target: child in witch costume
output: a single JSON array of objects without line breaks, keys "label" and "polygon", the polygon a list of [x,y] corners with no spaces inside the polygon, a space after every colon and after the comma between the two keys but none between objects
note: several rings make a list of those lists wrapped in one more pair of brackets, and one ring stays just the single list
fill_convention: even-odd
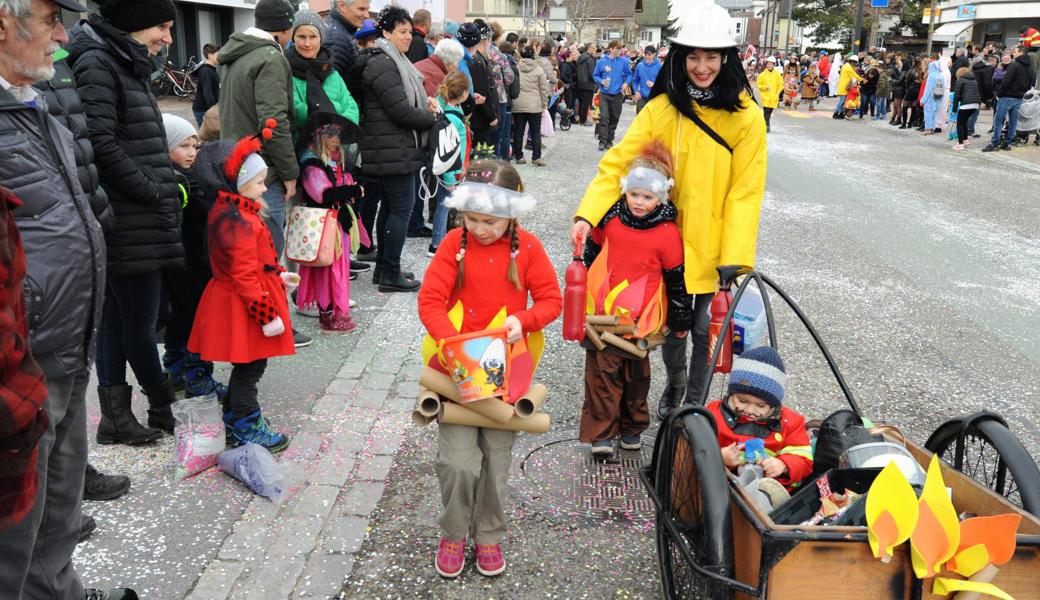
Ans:
[{"label": "child in witch costume", "polygon": [[[692,327],[692,298],[685,290],[683,242],[675,221],[678,212],[669,200],[669,192],[673,186],[671,156],[660,141],[655,140],[646,146],[640,156],[633,160],[621,182],[623,195],[590,232],[585,244],[584,263],[590,267],[589,286],[597,314],[606,314],[635,324],[638,338],[659,333],[664,323],[680,337]],[[650,386],[650,361],[611,345],[600,351],[586,339],[585,396],[579,431],[580,442],[592,444],[592,454],[613,454],[613,438],[620,436],[621,449],[634,450],[641,448],[641,434],[650,426],[647,396]],[[672,407],[661,405],[658,414],[663,418]]]},{"label": "child in witch costume", "polygon": [[[541,330],[558,317],[562,309],[562,297],[555,271],[539,239],[519,226],[516,220],[534,208],[535,199],[522,193],[521,178],[510,164],[496,160],[476,160],[468,166],[463,181],[444,204],[462,213],[463,226],[447,233],[428,267],[418,297],[419,316],[433,341],[438,342],[458,334],[484,330],[502,313],[510,344],[525,341],[529,347],[541,334]],[[507,484],[515,432],[440,423],[436,468],[444,510],[439,522],[443,533],[434,564],[439,575],[456,578],[464,569],[467,538],[473,537],[478,571],[488,577],[504,572],[505,562],[499,541],[505,536]],[[461,319],[459,327],[453,321],[453,315]]]},{"label": "child in witch costume", "polygon": [[[258,135],[241,140],[222,155],[221,169],[224,180],[208,217],[208,244],[213,277],[205,289],[197,311],[188,349],[201,355],[203,360],[229,362],[232,366],[224,415],[229,438],[233,444],[256,443],[276,453],[289,445],[289,436],[273,431],[262,414],[257,398],[257,385],[266,368],[267,358],[295,354],[286,293],[296,287],[300,276],[287,272],[279,263],[271,235],[263,219],[267,208],[261,195],[267,190],[264,183],[268,168],[259,153],[261,142]],[[269,139],[276,122],[270,118],[263,133],[264,139]]]},{"label": "child in witch costume", "polygon": [[300,283],[296,298],[297,306],[318,305],[319,321],[323,333],[349,333],[357,327],[350,317],[350,257],[361,245],[369,242],[356,217],[355,205],[363,192],[348,170],[356,161],[356,154],[347,151],[348,145],[357,143],[363,134],[354,123],[334,113],[318,113],[311,116],[300,137],[301,141],[309,139],[309,146],[300,154],[301,172],[301,202],[304,206],[336,210],[342,244],[342,252],[331,265],[321,267],[299,266]]},{"label": "child in witch costume", "polygon": [[[767,456],[760,464],[765,478],[774,480],[789,491],[812,473],[813,465],[811,442],[805,427],[805,418],[795,411],[782,405],[787,378],[783,362],[776,350],[769,346],[761,346],[746,351],[734,358],[726,397],[709,403],[706,407],[714,416],[724,464],[734,471],[743,463],[743,444],[753,438],[762,439]],[[783,501],[784,490],[764,489],[759,483],[760,489],[770,495],[774,506]]]}]

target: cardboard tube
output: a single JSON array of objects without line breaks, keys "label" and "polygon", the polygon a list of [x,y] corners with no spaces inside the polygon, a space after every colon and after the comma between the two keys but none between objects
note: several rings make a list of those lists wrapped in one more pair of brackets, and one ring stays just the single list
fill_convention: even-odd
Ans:
[{"label": "cardboard tube", "polygon": [[661,334],[652,334],[652,335],[636,340],[636,345],[643,350],[651,350],[664,344],[665,340],[665,336]]},{"label": "cardboard tube", "polygon": [[514,407],[498,398],[487,398],[481,400],[465,403],[460,405],[478,414],[500,423],[507,423],[514,415]]},{"label": "cardboard tube", "polygon": [[522,419],[526,419],[530,418],[542,408],[547,397],[547,388],[543,384],[535,383],[529,389],[526,394],[519,399],[514,405],[514,409],[516,416]]},{"label": "cardboard tube", "polygon": [[442,398],[458,402],[460,398],[456,386],[449,375],[439,372],[427,366],[420,375],[419,384],[421,388],[425,388],[437,394]]},{"label": "cardboard tube", "polygon": [[440,395],[433,391],[420,386],[420,392],[416,406],[416,410],[426,417],[436,417],[440,410],[441,400]]},{"label": "cardboard tube", "polygon": [[616,325],[620,322],[618,316],[602,315],[588,315],[586,318],[586,323],[593,325]]},{"label": "cardboard tube", "polygon": [[[988,564],[971,577],[970,576],[969,581],[985,583],[991,583],[995,578],[999,572],[998,568],[992,564]],[[953,596],[954,600],[980,600],[983,596],[978,592],[974,592],[962,591]]]},{"label": "cardboard tube", "polygon": [[586,335],[595,348],[600,351],[604,350],[606,346],[601,339],[599,333],[590,325],[587,322],[585,326]]},{"label": "cardboard tube", "polygon": [[618,335],[636,335],[637,329],[635,325],[612,325],[608,326],[593,326],[600,333],[612,333]]},{"label": "cardboard tube", "polygon": [[434,419],[431,417],[429,417],[421,413],[419,409],[416,409],[412,411],[411,415],[414,426],[421,428],[426,426]]},{"label": "cardboard tube", "polygon": [[615,347],[625,351],[641,359],[646,357],[647,351],[639,348],[635,345],[611,333],[603,333],[601,336],[602,341]]},{"label": "cardboard tube", "polygon": [[538,413],[527,419],[521,419],[515,416],[504,423],[487,418],[468,409],[469,404],[465,405],[460,405],[452,403],[443,403],[439,419],[441,423],[513,431],[522,431],[534,433],[544,433],[548,431],[551,423],[549,416],[544,413]]}]

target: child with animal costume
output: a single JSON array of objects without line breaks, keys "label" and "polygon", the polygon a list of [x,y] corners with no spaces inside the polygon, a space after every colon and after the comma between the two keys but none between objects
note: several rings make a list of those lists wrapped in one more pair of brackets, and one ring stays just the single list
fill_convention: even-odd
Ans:
[{"label": "child with animal costume", "polygon": [[[272,237],[263,219],[267,209],[262,197],[268,168],[260,154],[261,143],[258,136],[243,139],[234,146],[227,142],[214,142],[227,150],[217,154],[224,180],[208,217],[208,245],[213,276],[202,295],[187,349],[200,355],[203,360],[232,363],[224,416],[229,438],[233,444],[256,443],[275,453],[289,445],[289,436],[273,431],[262,413],[257,398],[257,387],[270,357],[295,354],[286,293],[296,287],[300,276],[287,272],[279,263]],[[268,140],[276,122],[269,118],[262,136]]]},{"label": "child with animal costume", "polygon": [[[744,444],[750,440],[761,439],[767,457],[759,462],[764,478],[774,480],[789,491],[812,473],[813,467],[811,443],[805,427],[805,418],[792,409],[782,405],[787,378],[783,361],[775,349],[769,346],[762,346],[748,350],[734,358],[726,396],[705,406],[714,416],[724,465],[734,471],[744,463]],[[785,492],[772,483],[774,489],[758,488],[772,497],[774,508]]]},{"label": "child with animal costume", "polygon": [[301,205],[308,207],[335,210],[339,227],[340,247],[332,264],[327,266],[299,266],[300,282],[295,300],[298,306],[318,306],[320,330],[326,334],[348,333],[357,328],[350,315],[350,271],[351,253],[357,251],[361,244],[368,244],[368,237],[356,217],[355,206],[363,192],[349,171],[356,161],[356,152],[348,152],[348,145],[360,141],[361,131],[353,122],[333,112],[318,112],[311,115],[300,136],[300,143],[306,146],[300,154],[301,174]]},{"label": "child with animal costume", "polygon": [[[558,317],[562,309],[562,296],[555,271],[539,239],[519,226],[517,220],[534,208],[535,200],[522,192],[521,178],[510,164],[496,160],[476,160],[469,165],[463,181],[444,204],[462,214],[463,227],[448,231],[427,269],[418,297],[419,316],[433,341],[438,343],[457,334],[486,330],[497,321],[507,328],[509,344],[525,341],[529,348],[537,341],[542,342],[541,330]],[[506,532],[507,481],[515,432],[440,423],[436,468],[444,509],[439,522],[442,534],[435,562],[436,572],[445,577],[457,577],[464,569],[467,540],[473,539],[478,571],[485,576],[499,575],[506,567],[500,543]]]},{"label": "child with animal costume", "polygon": [[[617,316],[620,324],[635,326],[635,333],[627,335],[631,340],[659,335],[665,324],[677,334],[688,331],[692,325],[692,297],[685,291],[683,242],[676,224],[677,209],[669,200],[669,191],[673,187],[671,155],[660,141],[653,140],[631,164],[621,182],[623,195],[590,232],[585,244],[584,263],[590,267],[588,290],[597,315]],[[621,449],[636,450],[640,448],[641,435],[649,426],[648,394],[650,386],[650,362],[647,356],[634,356],[628,351],[608,344],[601,351],[586,338],[585,393],[579,436],[580,442],[592,444],[592,454],[612,454],[613,439],[620,436]],[[667,414],[668,407],[658,407],[662,416]]]}]

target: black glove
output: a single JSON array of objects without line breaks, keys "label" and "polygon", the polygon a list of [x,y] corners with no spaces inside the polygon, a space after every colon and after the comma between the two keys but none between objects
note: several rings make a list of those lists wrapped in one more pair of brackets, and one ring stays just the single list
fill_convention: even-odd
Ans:
[{"label": "black glove", "polygon": [[360,196],[360,186],[356,184],[342,185],[344,186],[330,187],[323,192],[322,199],[325,206],[331,207],[337,204],[354,204]]},{"label": "black glove", "polygon": [[354,222],[351,210],[347,207],[350,205],[343,205],[339,207],[337,220],[344,232],[348,234]]},{"label": "black glove", "polygon": [[582,259],[586,268],[589,268],[598,256],[602,249],[600,245],[594,242],[592,236],[588,235],[585,240]]},{"label": "black glove", "polygon": [[666,323],[672,332],[689,331],[694,326],[693,295],[686,291],[684,272],[684,266],[680,265],[672,269],[664,270],[662,274],[664,281],[666,298],[668,302]]}]

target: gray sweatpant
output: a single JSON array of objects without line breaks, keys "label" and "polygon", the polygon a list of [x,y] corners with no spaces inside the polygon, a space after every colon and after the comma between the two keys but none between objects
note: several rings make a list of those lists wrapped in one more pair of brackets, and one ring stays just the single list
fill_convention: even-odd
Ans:
[{"label": "gray sweatpant", "polygon": [[438,452],[435,469],[439,481],[444,509],[440,522],[445,538],[456,540],[468,536],[480,545],[498,544],[506,532],[506,518],[507,480],[511,463],[515,432],[439,423]]},{"label": "gray sweatpant", "polygon": [[48,397],[44,405],[50,417],[50,426],[40,439],[37,469],[39,480],[38,493],[32,510],[27,518],[10,529],[0,532],[0,596],[23,600],[64,600],[84,597],[83,587],[72,563],[72,555],[78,540],[85,469],[87,457],[85,396],[90,372],[84,369],[73,375],[47,379]]},{"label": "gray sweatpant", "polygon": [[[668,375],[669,383],[680,380],[682,371],[688,368],[685,403],[699,404],[706,379],[707,369],[711,348],[708,348],[708,329],[710,318],[708,311],[714,293],[694,295],[694,325],[690,334],[683,338],[677,338],[673,335],[668,336],[662,348],[662,357]],[[686,363],[686,348],[688,339],[692,341],[692,353],[689,364]]]}]

